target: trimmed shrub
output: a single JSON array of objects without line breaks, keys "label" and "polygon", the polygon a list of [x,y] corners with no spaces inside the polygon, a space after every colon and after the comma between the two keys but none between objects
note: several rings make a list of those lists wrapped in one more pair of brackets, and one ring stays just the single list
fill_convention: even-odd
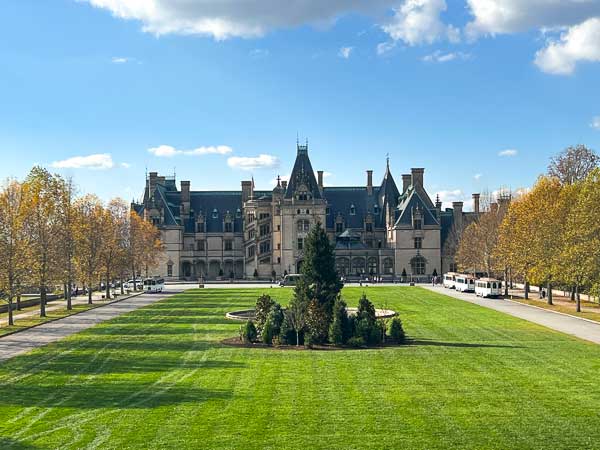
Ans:
[{"label": "trimmed shrub", "polygon": [[340,297],[338,297],[335,302],[333,310],[333,320],[329,328],[329,342],[335,345],[341,345],[347,342],[347,341],[352,335],[352,331],[346,308],[347,306],[344,300]]},{"label": "trimmed shrub", "polygon": [[254,342],[257,338],[257,331],[255,326],[252,321],[248,320],[245,324],[240,327],[240,338],[243,343],[250,343]]},{"label": "trimmed shrub", "polygon": [[257,300],[255,307],[255,312],[256,326],[259,333],[262,332],[263,327],[271,310],[276,303],[269,295],[263,294]]},{"label": "trimmed shrub", "polygon": [[272,332],[274,337],[279,335],[281,331],[281,327],[284,320],[284,313],[282,308],[279,303],[275,302],[271,308],[268,314],[266,322],[271,322],[272,328]]},{"label": "trimmed shrub", "polygon": [[376,314],[374,305],[368,299],[364,293],[359,301],[357,313],[356,315],[357,321],[365,320],[372,324],[376,321]]},{"label": "trimmed shrub", "polygon": [[272,345],[274,335],[273,330],[274,326],[270,318],[270,316],[265,323],[261,334],[261,339],[263,343],[268,345]]},{"label": "trimmed shrub", "polygon": [[365,342],[363,338],[361,337],[355,337],[357,336],[350,338],[347,343],[350,347],[358,348],[365,347]]},{"label": "trimmed shrub", "polygon": [[391,340],[395,342],[400,344],[405,342],[406,337],[403,328],[401,318],[396,316],[388,320],[387,327],[387,334]]}]

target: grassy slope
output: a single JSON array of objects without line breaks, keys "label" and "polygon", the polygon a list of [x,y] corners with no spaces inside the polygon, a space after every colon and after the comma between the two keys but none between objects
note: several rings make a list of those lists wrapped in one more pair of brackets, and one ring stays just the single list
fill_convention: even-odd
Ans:
[{"label": "grassy slope", "polygon": [[[377,306],[392,307],[401,313],[407,332],[416,341],[414,345],[376,350],[312,351],[287,351],[222,347],[219,340],[236,334],[239,325],[223,319],[225,311],[251,306],[260,290],[194,290],[106,323],[75,336],[0,365],[0,447],[29,448],[302,448],[344,449],[361,448],[595,448],[600,440],[600,390],[597,379],[600,367],[600,346],[593,345],[502,314],[416,288],[371,288],[349,288],[343,292],[350,304],[355,304],[364,289]],[[292,290],[271,289],[277,298],[285,303]]]}]

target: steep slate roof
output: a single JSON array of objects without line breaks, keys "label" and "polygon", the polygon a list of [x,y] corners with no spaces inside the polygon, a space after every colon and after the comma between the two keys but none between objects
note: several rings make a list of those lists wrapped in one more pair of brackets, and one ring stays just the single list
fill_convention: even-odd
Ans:
[{"label": "steep slate roof", "polygon": [[297,155],[293,169],[290,177],[285,196],[286,199],[291,199],[300,184],[305,184],[312,195],[314,199],[322,199],[318,185],[308,154],[308,145],[303,146],[299,145],[297,147]]},{"label": "steep slate roof", "polygon": [[435,215],[434,210],[430,209],[426,203],[415,189],[410,189],[406,194],[398,207],[400,213],[396,221],[395,226],[412,226],[412,211],[418,207],[423,213],[423,225],[437,226],[439,223]]},{"label": "steep slate roof", "polygon": [[[374,187],[372,195],[368,195],[367,187],[324,187],[323,192],[323,196],[328,203],[329,213],[326,218],[326,224],[327,228],[334,228],[336,219],[339,213],[344,217],[345,228],[363,228],[365,219],[368,213],[372,213],[374,227],[382,227],[383,223],[380,205],[378,203],[378,188]],[[353,204],[355,208],[355,214],[351,216],[350,211]],[[377,205],[379,210],[378,214],[375,214],[375,205]]]},{"label": "steep slate roof", "polygon": [[391,173],[388,160],[386,167],[386,171],[379,190],[378,194],[379,204],[382,209],[386,208],[388,204],[394,208],[397,206],[400,193],[398,189]]}]

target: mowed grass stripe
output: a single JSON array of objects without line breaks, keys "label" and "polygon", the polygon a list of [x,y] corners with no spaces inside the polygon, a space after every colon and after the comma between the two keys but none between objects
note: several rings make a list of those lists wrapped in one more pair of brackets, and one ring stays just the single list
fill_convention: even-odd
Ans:
[{"label": "mowed grass stripe", "polygon": [[600,365],[600,347],[500,313],[417,288],[399,287],[344,288],[343,295],[352,307],[364,291],[377,306],[398,310],[413,344],[405,346],[368,350],[310,351],[235,348],[221,344],[222,339],[236,335],[240,324],[223,318],[227,311],[252,307],[257,297],[265,291],[285,305],[292,296],[292,289],[210,289],[189,291],[97,326],[79,334],[0,365],[0,448],[33,448],[321,448],[325,449],[396,448],[594,448],[600,437],[596,424],[599,417],[600,392],[596,380]]}]

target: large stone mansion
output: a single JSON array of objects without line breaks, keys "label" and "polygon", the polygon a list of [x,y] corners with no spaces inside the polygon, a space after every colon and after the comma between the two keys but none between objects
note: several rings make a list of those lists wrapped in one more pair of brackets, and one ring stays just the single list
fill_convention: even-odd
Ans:
[{"label": "large stone mansion", "polygon": [[190,181],[181,181],[179,191],[174,177],[159,176],[157,172],[150,172],[147,179],[142,203],[132,205],[136,212],[152,222],[160,229],[167,253],[157,272],[169,280],[183,279],[187,280],[225,278],[271,278],[299,272],[302,263],[304,241],[311,226],[319,222],[324,226],[331,241],[335,246],[336,264],[340,274],[346,276],[369,275],[396,279],[404,276],[426,278],[454,269],[454,242],[466,223],[479,212],[479,194],[474,194],[474,212],[463,212],[463,202],[454,202],[452,207],[444,210],[438,198],[434,204],[424,188],[424,168],[413,168],[410,174],[403,174],[400,189],[391,174],[388,159],[382,183],[373,186],[372,170],[367,170],[366,185],[347,187],[323,187],[323,171],[314,172],[308,154],[308,145],[298,145],[296,159],[289,182],[279,180],[273,190],[255,190],[253,181],[241,181],[241,191],[191,191]]}]

